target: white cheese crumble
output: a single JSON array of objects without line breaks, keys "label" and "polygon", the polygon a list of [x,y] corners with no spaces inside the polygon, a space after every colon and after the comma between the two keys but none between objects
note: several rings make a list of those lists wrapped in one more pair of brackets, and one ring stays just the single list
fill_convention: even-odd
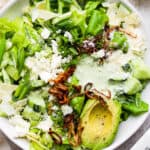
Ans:
[{"label": "white cheese crumble", "polygon": [[97,58],[103,58],[105,55],[105,50],[103,49],[101,50],[100,50],[96,52],[95,51],[92,55],[92,57]]},{"label": "white cheese crumble", "polygon": [[64,37],[67,37],[70,42],[74,41],[73,40],[72,34],[70,32],[66,31],[64,34]]},{"label": "white cheese crumble", "polygon": [[72,113],[73,111],[72,107],[68,105],[62,105],[61,108],[62,111],[64,116],[65,116]]},{"label": "white cheese crumble", "polygon": [[56,41],[54,40],[52,40],[52,47],[53,55],[50,50],[46,51],[47,50],[43,50],[40,52],[36,52],[34,57],[28,57],[25,62],[25,65],[35,74],[39,76],[41,80],[45,81],[46,83],[51,79],[52,79],[56,78],[59,73],[63,72],[62,64],[67,63],[73,58],[70,56],[63,58],[62,57],[59,53],[58,50],[58,45]]},{"label": "white cheese crumble", "polygon": [[59,109],[59,107],[55,105],[54,105],[51,109],[55,111]]},{"label": "white cheese crumble", "polygon": [[37,128],[41,129],[46,132],[50,130],[48,129],[51,128],[53,124],[53,122],[48,115],[45,120],[41,121],[37,126]]},{"label": "white cheese crumble", "polygon": [[30,125],[30,123],[26,121],[19,115],[16,115],[12,117],[9,119],[9,122],[15,127],[16,133],[16,137],[22,137],[26,135],[29,131]]},{"label": "white cheese crumble", "polygon": [[11,40],[8,39],[6,42],[6,48],[7,50],[11,48],[13,44],[12,44]]},{"label": "white cheese crumble", "polygon": [[51,32],[49,32],[51,31],[46,28],[43,28],[42,32],[41,33],[42,38],[44,39],[48,39],[48,37],[49,37]]},{"label": "white cheese crumble", "polygon": [[53,52],[57,54],[58,52],[58,45],[56,41],[54,40],[52,40],[51,43]]}]

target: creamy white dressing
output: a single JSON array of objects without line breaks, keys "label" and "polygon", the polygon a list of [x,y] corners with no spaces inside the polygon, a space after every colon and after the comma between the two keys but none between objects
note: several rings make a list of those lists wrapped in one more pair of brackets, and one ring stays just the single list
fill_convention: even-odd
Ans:
[{"label": "creamy white dressing", "polygon": [[94,88],[95,88],[98,90],[102,90],[109,89],[112,93],[113,96],[118,90],[123,90],[123,86],[125,86],[121,84],[113,85],[109,83],[109,79],[113,76],[118,76],[118,75],[123,78],[126,78],[130,75],[125,74],[123,70],[122,69],[122,65],[123,65],[129,62],[129,60],[133,59],[134,57],[135,56],[131,54],[133,53],[124,54],[120,51],[117,51],[113,53],[103,65],[98,64],[97,62],[93,60],[93,58],[89,56],[85,58],[82,60],[81,61],[77,67],[77,68],[74,74],[79,80],[79,82],[83,87],[89,82],[93,83]]}]

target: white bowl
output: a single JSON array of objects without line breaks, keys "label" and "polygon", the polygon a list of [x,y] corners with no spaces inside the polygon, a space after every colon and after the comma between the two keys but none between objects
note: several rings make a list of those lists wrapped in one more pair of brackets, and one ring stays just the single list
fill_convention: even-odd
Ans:
[{"label": "white bowl", "polygon": [[[143,124],[147,117],[149,113],[145,113],[145,114],[135,117],[132,117],[132,116],[126,121],[121,123],[121,124],[118,131],[117,136],[113,144],[106,148],[106,150],[112,150],[118,147],[119,146],[132,136],[140,127]],[[14,128],[12,125],[11,126],[7,120],[8,119],[0,118],[0,128],[7,137],[13,142],[20,147],[25,150],[28,150],[29,148],[29,143],[26,141],[28,140],[20,139],[15,139],[14,137],[15,133]],[[11,18],[17,16],[21,14],[21,10],[24,5],[26,5],[28,1],[26,0],[12,0],[11,3],[0,12],[0,16],[4,16],[11,17]],[[145,29],[144,20],[140,15],[138,11],[136,10],[134,6],[129,3],[129,2],[125,0],[120,0],[123,2],[128,6],[135,12],[138,14],[141,20],[141,29],[145,35],[145,36],[147,40],[148,38],[147,34]],[[150,99],[150,83],[143,92],[142,96],[144,100],[150,104],[149,97]],[[150,51],[147,51],[145,56],[145,61],[150,67]],[[147,41],[146,43],[148,48],[149,48],[148,42],[148,39]]]}]

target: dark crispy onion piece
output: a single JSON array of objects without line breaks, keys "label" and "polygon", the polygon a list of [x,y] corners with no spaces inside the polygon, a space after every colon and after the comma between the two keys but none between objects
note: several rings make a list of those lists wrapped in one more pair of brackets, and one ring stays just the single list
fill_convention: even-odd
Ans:
[{"label": "dark crispy onion piece", "polygon": [[70,115],[66,115],[64,118],[64,127],[68,127],[68,126],[74,119],[74,115],[72,114],[68,114]]},{"label": "dark crispy onion piece", "polygon": [[111,91],[107,89],[108,90],[103,90],[102,89],[101,94],[105,95],[107,99],[111,99]]},{"label": "dark crispy onion piece", "polygon": [[55,143],[56,144],[61,145],[62,143],[62,139],[60,135],[53,131],[52,130],[50,127],[49,132],[50,136],[51,136]]},{"label": "dark crispy onion piece", "polygon": [[68,133],[69,143],[73,146],[75,147],[81,144],[81,133],[83,129],[80,124],[80,120],[78,125],[76,128],[74,121],[74,114],[70,114],[66,116],[65,115],[64,122],[64,127],[68,129]]},{"label": "dark crispy onion piece", "polygon": [[68,91],[68,87],[65,85],[61,83],[58,83],[58,85],[57,83],[55,87],[60,90],[65,92]]},{"label": "dark crispy onion piece", "polygon": [[76,92],[80,93],[81,92],[81,88],[82,88],[80,85],[76,86],[74,85],[73,87],[75,88]]},{"label": "dark crispy onion piece", "polygon": [[85,96],[89,99],[96,99],[98,97],[91,91],[85,91]]},{"label": "dark crispy onion piece", "polygon": [[59,103],[62,104],[68,104],[69,102],[69,97],[68,99],[67,95],[64,95],[62,100],[59,100]]},{"label": "dark crispy onion piece", "polygon": [[88,92],[88,90],[84,92],[86,97],[89,99],[95,99],[99,100],[102,105],[105,106],[106,106],[106,100],[111,99],[111,94],[110,90],[105,90],[106,95],[105,93],[104,95],[104,92],[101,92],[95,89],[90,90]]},{"label": "dark crispy onion piece", "polygon": [[137,35],[131,32],[126,30],[127,29],[119,28],[119,32],[120,31],[132,37],[133,38],[137,38]]},{"label": "dark crispy onion piece", "polygon": [[93,83],[89,83],[91,82],[87,83],[84,87],[84,91],[88,91],[91,90],[92,86],[93,88]]},{"label": "dark crispy onion piece", "polygon": [[92,92],[98,97],[100,98],[98,99],[103,99],[104,100],[108,99],[107,96],[103,93],[95,89],[93,89]]},{"label": "dark crispy onion piece", "polygon": [[56,83],[55,84],[64,82],[65,81],[72,75],[75,70],[76,67],[75,66],[71,66],[69,69],[64,72],[59,74],[56,79],[52,80],[49,80],[50,84],[52,82]]},{"label": "dark crispy onion piece", "polygon": [[[49,90],[49,93],[56,97],[58,101],[59,104],[68,104],[69,102],[68,94],[69,92],[68,88],[65,84],[64,82],[72,75],[75,70],[75,67],[73,66],[71,67],[66,71],[60,74],[59,74],[57,78],[53,80],[48,81],[51,82],[55,83],[54,84]],[[77,87],[78,90],[81,90],[81,87]]]}]

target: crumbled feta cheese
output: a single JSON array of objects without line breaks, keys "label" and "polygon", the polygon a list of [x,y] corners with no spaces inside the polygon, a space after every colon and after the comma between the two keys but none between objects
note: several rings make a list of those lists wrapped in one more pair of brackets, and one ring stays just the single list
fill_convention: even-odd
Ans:
[{"label": "crumbled feta cheese", "polygon": [[7,50],[11,48],[12,46],[12,42],[9,40],[7,40],[6,43],[6,48]]},{"label": "crumbled feta cheese", "polygon": [[62,111],[64,116],[65,116],[72,113],[73,111],[72,107],[68,105],[62,105],[61,108]]},{"label": "crumbled feta cheese", "polygon": [[44,72],[40,72],[39,75],[41,79],[42,80],[46,82],[48,82],[49,78],[50,80],[51,74],[48,72],[42,71]]},{"label": "crumbled feta cheese", "polygon": [[89,42],[88,45],[91,47],[95,47],[95,44],[93,42]]},{"label": "crumbled feta cheese", "polygon": [[92,54],[92,57],[97,58],[103,58],[105,55],[105,50],[101,49],[103,50],[100,50]]},{"label": "crumbled feta cheese", "polygon": [[59,109],[58,106],[55,105],[50,109],[54,110],[54,111]]},{"label": "crumbled feta cheese", "polygon": [[26,60],[25,65],[35,74],[39,76],[41,80],[45,81],[46,83],[50,80],[48,79],[52,79],[56,78],[59,73],[63,72],[62,64],[67,63],[73,58],[70,56],[63,58],[62,57],[59,53],[58,50],[57,42],[54,40],[52,40],[53,55],[50,51],[48,51],[44,50],[40,52],[38,52],[32,57],[28,57]]},{"label": "crumbled feta cheese", "polygon": [[113,32],[110,32],[109,37],[111,40],[113,38],[115,31],[111,31]]},{"label": "crumbled feta cheese", "polygon": [[16,115],[12,117],[9,119],[9,121],[14,127],[15,125],[15,129],[17,134],[16,136],[18,137],[22,137],[25,136],[28,132],[30,127],[30,123],[26,121],[19,115]]},{"label": "crumbled feta cheese", "polygon": [[49,102],[54,100],[56,98],[52,95],[49,95],[49,99],[48,100]]},{"label": "crumbled feta cheese", "polygon": [[44,28],[41,33],[42,38],[44,39],[48,39],[48,37],[49,37],[51,32],[46,28]]},{"label": "crumbled feta cheese", "polygon": [[56,31],[57,34],[61,33],[62,30],[60,29]]},{"label": "crumbled feta cheese", "polygon": [[48,115],[45,120],[41,121],[37,126],[37,128],[41,129],[46,132],[50,130],[48,129],[51,128],[53,124],[53,122]]},{"label": "crumbled feta cheese", "polygon": [[64,37],[67,37],[71,43],[73,40],[73,38],[70,32],[66,31],[64,35]]},{"label": "crumbled feta cheese", "polygon": [[52,40],[51,43],[53,52],[57,54],[58,52],[58,45],[56,41],[54,40]]},{"label": "crumbled feta cheese", "polygon": [[88,48],[86,47],[91,47],[91,48],[95,47],[95,43],[91,42],[93,41],[86,40],[82,43],[84,44],[83,47]]}]

